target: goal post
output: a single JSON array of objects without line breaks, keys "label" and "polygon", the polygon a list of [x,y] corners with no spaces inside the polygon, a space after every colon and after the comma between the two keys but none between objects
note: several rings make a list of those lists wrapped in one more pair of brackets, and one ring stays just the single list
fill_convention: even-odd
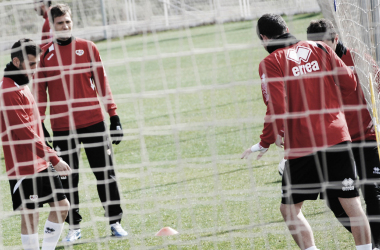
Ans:
[{"label": "goal post", "polygon": [[[123,141],[108,152],[113,156],[123,212],[122,226],[131,235],[121,240],[111,236],[103,205],[99,200],[95,177],[87,159],[85,145],[79,145],[79,188],[82,237],[72,249],[221,249],[246,250],[297,249],[278,208],[281,200],[281,178],[278,174],[278,163],[282,160],[284,150],[272,146],[260,161],[240,159],[241,152],[260,140],[266,108],[262,98],[261,80],[258,71],[259,63],[268,55],[256,34],[256,19],[268,12],[283,15],[292,33],[300,40],[306,40],[306,29],[310,21],[322,17],[320,11],[334,19],[339,28],[346,25],[335,11],[333,1],[315,0],[74,0],[52,0],[53,4],[64,2],[71,6],[74,25],[73,32],[75,37],[92,40],[99,50],[124,132]],[[27,37],[39,42],[43,19],[34,12],[32,0],[0,1],[0,21],[2,25],[0,47],[0,71],[10,60],[10,46],[20,38]],[[321,200],[305,204],[303,210],[314,230],[316,241],[321,242],[321,249],[348,249],[354,245],[351,237],[338,222]],[[21,246],[18,214],[13,211],[8,182],[4,170],[4,156],[0,151],[0,221],[0,249],[15,249]],[[359,26],[351,33],[343,32],[342,38],[348,45],[365,47]],[[370,69],[370,60],[358,53],[355,60],[364,66],[358,70],[367,83],[371,72],[375,80],[380,76]],[[172,227],[179,234],[166,237],[155,237],[160,228]],[[39,233],[41,242],[43,221],[47,216],[48,207],[41,210]],[[378,99],[379,87],[374,79],[374,100]],[[346,7],[342,1],[337,1],[338,10]],[[108,131],[110,121],[108,114],[104,113]],[[70,72],[69,66],[55,69]],[[69,230],[66,223],[61,240]],[[48,117],[44,124],[51,131]],[[373,49],[369,47],[367,54],[372,55]],[[370,84],[365,89],[370,93]],[[370,110],[380,110],[379,106]]]}]

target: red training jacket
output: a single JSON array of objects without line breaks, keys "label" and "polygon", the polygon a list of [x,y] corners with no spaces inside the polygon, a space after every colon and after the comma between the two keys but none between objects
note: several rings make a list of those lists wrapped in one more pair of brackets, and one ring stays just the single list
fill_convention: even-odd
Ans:
[{"label": "red training jacket", "polygon": [[44,52],[41,57],[39,70],[37,74],[38,84],[37,93],[35,94],[39,107],[40,115],[44,120],[47,103],[47,90],[49,94],[51,127],[53,131],[64,131],[88,127],[104,120],[98,97],[98,94],[110,116],[116,115],[116,110],[117,106],[114,102],[103,65],[98,50],[93,42],[77,38],[73,38],[73,40],[60,45],[58,43],[52,42],[43,47]]},{"label": "red training jacket", "polygon": [[278,49],[261,61],[259,68],[262,84],[262,93],[267,109],[263,131],[260,144],[267,149],[275,140],[277,134],[281,134],[281,130],[285,129],[284,143],[285,147],[285,158],[290,159],[298,158],[345,141],[350,141],[350,137],[342,106],[341,95],[347,95],[355,91],[357,85],[353,71],[347,67],[331,48],[321,42],[302,41],[288,47]]},{"label": "red training jacket", "polygon": [[[343,95],[344,112],[346,117],[347,122],[352,141],[371,140],[376,140],[376,136],[375,131],[371,132],[371,129],[367,128],[371,121],[371,117],[369,112],[366,106],[367,104],[360,84],[358,84],[357,90],[349,95]],[[346,54],[343,53],[341,58],[347,66],[354,67],[354,65],[351,54],[350,50],[346,47]],[[362,106],[362,108],[358,109],[358,106]]]},{"label": "red training jacket", "polygon": [[55,166],[60,160],[57,156],[55,151],[46,146],[44,139],[39,112],[35,103],[34,98],[27,85],[20,86],[11,79],[5,76],[0,84],[0,116],[1,136],[7,173],[9,178],[18,178],[27,175],[31,175],[40,172],[48,167],[48,160]]}]

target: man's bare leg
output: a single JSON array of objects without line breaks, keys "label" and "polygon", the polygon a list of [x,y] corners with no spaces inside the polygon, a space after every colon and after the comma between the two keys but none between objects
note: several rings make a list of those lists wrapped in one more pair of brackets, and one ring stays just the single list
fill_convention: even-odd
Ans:
[{"label": "man's bare leg", "polygon": [[22,209],[21,210],[21,234],[25,235],[37,233],[38,229],[39,214],[38,210],[24,208]]},{"label": "man's bare leg", "polygon": [[65,220],[68,214],[68,211],[70,207],[70,204],[68,200],[66,199],[63,200],[49,203],[51,210],[48,217],[48,220],[55,223],[64,223]]},{"label": "man's bare leg", "polygon": [[21,238],[22,244],[24,249],[31,250],[39,250],[38,227],[39,215],[38,210],[32,209],[23,208],[22,210],[21,208]]},{"label": "man's bare leg", "polygon": [[66,199],[63,200],[49,203],[51,210],[50,212],[44,228],[44,237],[42,245],[42,250],[51,250],[55,249],[63,229],[63,224],[67,216],[70,205],[69,201]]},{"label": "man's bare leg", "polygon": [[359,196],[354,198],[338,198],[343,208],[350,219],[352,234],[354,238],[356,246],[369,244],[371,241],[370,228],[368,220],[361,206],[360,200]]},{"label": "man's bare leg", "polygon": [[315,244],[312,230],[309,224],[305,218],[301,210],[303,202],[295,204],[281,204],[280,210],[284,219],[293,238],[299,247],[303,250],[313,246],[315,246]]}]

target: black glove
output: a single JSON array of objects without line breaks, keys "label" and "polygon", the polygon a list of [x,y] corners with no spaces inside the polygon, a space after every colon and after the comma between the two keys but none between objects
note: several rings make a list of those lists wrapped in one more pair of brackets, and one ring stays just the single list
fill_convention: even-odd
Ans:
[{"label": "black glove", "polygon": [[110,117],[110,131],[112,140],[112,144],[116,144],[117,145],[121,142],[123,135],[122,127],[120,121],[119,116],[117,115]]},{"label": "black glove", "polygon": [[43,121],[42,124],[42,126],[45,139],[45,144],[52,149],[52,146],[48,143],[52,143],[52,138],[51,138],[49,133],[44,125]]}]

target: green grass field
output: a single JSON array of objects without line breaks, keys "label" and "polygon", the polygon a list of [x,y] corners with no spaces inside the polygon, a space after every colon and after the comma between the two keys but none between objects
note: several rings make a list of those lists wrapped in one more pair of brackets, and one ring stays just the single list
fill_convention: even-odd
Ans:
[{"label": "green grass field", "polygon": [[[112,239],[96,190],[96,182],[83,151],[82,153],[80,191],[82,222],[82,239],[71,247],[59,245],[58,249],[254,249],[298,249],[286,227],[279,210],[281,191],[281,179],[276,170],[281,151],[273,146],[262,160],[241,160],[240,155],[245,149],[258,141],[261,133],[265,111],[258,74],[258,64],[267,55],[255,33],[255,21],[246,21],[133,36],[97,43],[105,65],[125,133],[124,141],[114,148],[116,166],[124,213],[122,225],[131,234],[125,239]],[[343,229],[321,201],[305,202],[304,213],[314,230],[317,246],[321,249],[354,249],[353,237]],[[20,216],[12,211],[9,189],[5,174],[4,162],[1,160],[0,203],[1,216],[0,239],[0,249],[19,249],[21,244],[20,235]],[[305,14],[286,17],[291,32],[301,39],[306,39],[306,28],[310,20],[320,18],[322,14]],[[154,237],[155,233],[164,226],[169,226],[179,231],[178,235],[167,237]],[[41,213],[39,233],[42,238],[48,207],[44,207]],[[0,67],[4,68],[9,56],[2,54]]]}]

